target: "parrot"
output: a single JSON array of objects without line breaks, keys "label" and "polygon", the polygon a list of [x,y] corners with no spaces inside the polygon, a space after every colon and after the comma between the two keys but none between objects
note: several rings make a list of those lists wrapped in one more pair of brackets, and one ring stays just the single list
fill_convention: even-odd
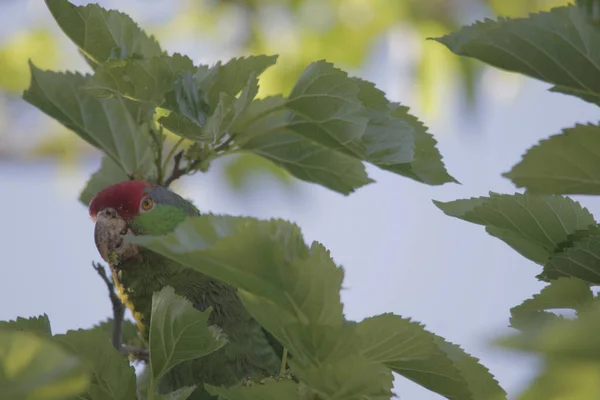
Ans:
[{"label": "parrot", "polygon": [[167,188],[147,181],[128,180],[114,184],[98,192],[89,203],[89,215],[95,224],[94,233],[95,244],[100,255],[109,265],[117,293],[122,302],[131,312],[144,339],[148,340],[153,293],[169,285],[179,295],[190,301],[196,309],[203,311],[212,306],[209,323],[218,326],[226,335],[228,343],[217,351],[199,359],[187,361],[177,365],[161,379],[157,390],[162,393],[173,391],[184,386],[198,385],[190,400],[213,399],[203,387],[203,383],[219,386],[232,386],[256,379],[275,376],[280,371],[284,347],[248,313],[237,294],[237,289],[149,250],[135,245],[123,239],[123,235],[164,235],[169,233],[186,218],[200,215],[200,211],[189,201]]}]

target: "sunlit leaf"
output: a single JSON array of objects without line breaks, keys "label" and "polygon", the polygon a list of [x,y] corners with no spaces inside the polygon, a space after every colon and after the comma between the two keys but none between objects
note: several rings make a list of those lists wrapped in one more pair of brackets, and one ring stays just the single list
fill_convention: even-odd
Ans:
[{"label": "sunlit leaf", "polygon": [[0,392],[0,397],[4,399],[19,400],[59,400],[77,395],[84,391],[89,381],[89,374],[80,359],[66,351],[48,338],[44,338],[32,333],[6,330],[0,328]]},{"label": "sunlit leaf", "polygon": [[15,320],[5,321],[0,321],[0,329],[5,329],[15,331],[21,331],[33,333],[46,337],[51,337],[52,335],[50,323],[48,316],[44,314],[37,317],[24,318],[20,317]]},{"label": "sunlit leaf", "polygon": [[92,379],[86,390],[91,399],[129,400],[136,398],[136,388],[134,368],[129,363],[111,344],[110,337],[100,330],[86,330],[69,331],[65,334],[57,335],[53,338],[66,348],[72,351],[86,361],[92,372]]}]

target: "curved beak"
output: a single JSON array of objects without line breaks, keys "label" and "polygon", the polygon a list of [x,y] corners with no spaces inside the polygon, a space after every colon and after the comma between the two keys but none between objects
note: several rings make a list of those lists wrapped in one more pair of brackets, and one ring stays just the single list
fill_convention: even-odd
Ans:
[{"label": "curved beak", "polygon": [[126,221],[121,218],[115,210],[111,208],[107,208],[97,213],[95,226],[94,237],[96,246],[103,260],[112,265],[117,265],[123,261],[137,253],[137,246],[125,242],[122,236],[130,232]]}]

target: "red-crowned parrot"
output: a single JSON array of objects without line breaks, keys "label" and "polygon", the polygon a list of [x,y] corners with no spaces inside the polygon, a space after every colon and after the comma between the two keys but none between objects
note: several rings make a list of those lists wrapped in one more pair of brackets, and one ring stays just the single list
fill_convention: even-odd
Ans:
[{"label": "red-crowned parrot", "polygon": [[[188,201],[164,187],[141,181],[125,181],[111,186],[99,192],[89,203],[89,213],[95,224],[95,241],[102,258],[109,263],[119,296],[123,302],[131,311],[147,340],[150,319],[152,295],[166,286],[172,286],[176,293],[188,299],[197,309],[202,310],[212,307],[210,323],[219,326],[227,336],[229,342],[219,350],[205,357],[180,364],[161,380],[160,392],[174,390],[180,387],[196,384],[201,388],[203,383],[231,386],[248,379],[275,375],[280,368],[282,351],[281,345],[252,318],[242,305],[235,288],[183,266],[158,254],[123,240],[122,234],[145,235],[162,235],[170,232],[187,217],[199,215],[198,209]],[[202,389],[198,389],[189,399],[212,398]]]}]

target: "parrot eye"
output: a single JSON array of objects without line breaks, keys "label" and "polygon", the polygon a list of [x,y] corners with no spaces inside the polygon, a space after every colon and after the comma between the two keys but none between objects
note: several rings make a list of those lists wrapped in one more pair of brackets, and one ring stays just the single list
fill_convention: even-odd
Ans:
[{"label": "parrot eye", "polygon": [[142,199],[140,206],[141,211],[145,211],[143,212],[149,211],[154,208],[154,203],[151,197],[147,196]]}]

